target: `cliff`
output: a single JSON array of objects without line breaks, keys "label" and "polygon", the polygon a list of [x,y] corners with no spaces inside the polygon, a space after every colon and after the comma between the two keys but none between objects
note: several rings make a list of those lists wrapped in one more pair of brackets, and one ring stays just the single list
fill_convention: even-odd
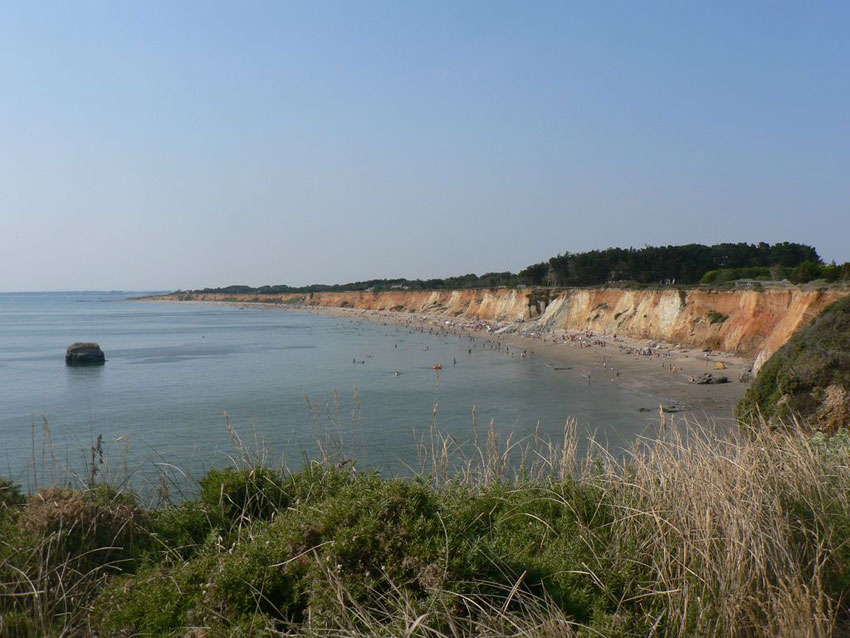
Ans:
[{"label": "cliff", "polygon": [[301,294],[263,295],[231,295],[191,293],[163,296],[164,300],[178,300],[282,303],[368,310],[426,313],[444,317],[521,322],[520,330],[589,330],[641,339],[656,339],[702,349],[709,348],[734,353],[754,361],[756,370],[798,330],[829,304],[850,294],[849,290],[839,289],[792,287],[761,290],[716,291],[697,289],[634,290],[608,287],[591,289],[541,290],[451,290],[429,291],[332,292]]}]

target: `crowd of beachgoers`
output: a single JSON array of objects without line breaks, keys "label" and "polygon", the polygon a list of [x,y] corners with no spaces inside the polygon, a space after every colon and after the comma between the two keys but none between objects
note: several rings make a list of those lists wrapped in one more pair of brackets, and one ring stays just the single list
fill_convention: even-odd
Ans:
[{"label": "crowd of beachgoers", "polygon": [[[711,350],[694,350],[675,344],[617,334],[609,334],[588,330],[572,330],[539,326],[535,321],[505,321],[390,310],[372,310],[299,304],[216,302],[193,302],[271,310],[283,310],[330,315],[391,325],[410,331],[444,336],[455,335],[469,340],[466,349],[469,355],[477,349],[491,349],[519,359],[544,358],[555,370],[570,370],[590,383],[603,380],[634,391],[655,395],[663,405],[700,414],[731,414],[735,405],[745,392],[748,377],[753,363],[734,354]],[[435,369],[458,364],[456,356],[452,362],[435,362]],[[722,369],[722,383],[714,384],[719,379],[711,374]]]},{"label": "crowd of beachgoers", "polygon": [[[658,396],[661,403],[676,409],[715,414],[729,414],[746,389],[746,384],[738,382],[738,377],[746,378],[752,363],[735,355],[714,350],[694,351],[688,348],[651,339],[636,339],[622,334],[607,334],[589,330],[544,329],[534,321],[514,322],[407,312],[337,308],[322,306],[300,306],[292,309],[364,320],[397,326],[409,331],[444,336],[455,335],[466,339],[469,355],[476,349],[494,349],[509,357],[523,358],[543,357],[557,370],[572,370],[589,383],[604,381]],[[714,385],[718,379],[733,382]],[[716,377],[711,376],[719,370],[723,371]],[[450,364],[457,365],[457,358]]]}]

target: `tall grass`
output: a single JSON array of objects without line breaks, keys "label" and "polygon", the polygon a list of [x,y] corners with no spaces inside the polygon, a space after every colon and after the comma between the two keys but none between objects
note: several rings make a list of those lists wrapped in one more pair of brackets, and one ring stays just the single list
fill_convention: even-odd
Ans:
[{"label": "tall grass", "polygon": [[589,479],[604,489],[616,512],[612,526],[615,546],[636,546],[630,559],[649,575],[650,587],[632,592],[624,604],[640,607],[645,599],[648,614],[655,613],[673,635],[762,636],[832,636],[848,588],[850,499],[850,451],[846,444],[827,447],[824,441],[798,432],[775,438],[764,428],[743,441],[717,437],[703,431],[674,432],[667,440],[647,441],[622,461],[600,450],[603,470]]},{"label": "tall grass", "polygon": [[[850,435],[813,435],[800,428],[778,435],[763,427],[747,437],[726,436],[695,424],[664,425],[656,437],[640,439],[625,456],[592,442],[581,459],[574,421],[567,423],[561,440],[501,438],[493,423],[481,434],[474,416],[472,440],[461,442],[436,430],[437,398],[431,430],[419,443],[420,476],[408,480],[383,478],[340,459],[344,445],[339,408],[307,401],[332,440],[320,447],[326,457],[295,470],[266,468],[262,440],[256,433],[247,444],[228,423],[235,450],[230,469],[209,471],[191,499],[155,508],[138,506],[132,496],[92,484],[80,490],[44,490],[23,500],[8,483],[0,483],[0,607],[1,635],[165,635],[202,637],[247,635],[380,636],[640,636],[823,637],[843,635],[848,626],[846,599],[850,583]],[[354,413],[348,436],[353,436],[358,421]]]}]

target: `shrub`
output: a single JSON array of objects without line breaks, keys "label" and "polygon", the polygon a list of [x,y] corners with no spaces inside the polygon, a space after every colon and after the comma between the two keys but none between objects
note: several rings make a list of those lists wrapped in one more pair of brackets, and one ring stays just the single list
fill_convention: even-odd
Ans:
[{"label": "shrub", "polygon": [[191,561],[179,563],[171,567],[151,566],[142,570],[135,576],[114,579],[96,600],[90,619],[95,629],[95,635],[173,635],[178,629],[194,626],[212,625],[220,622],[206,605],[208,584],[218,562],[217,552],[213,551],[204,551]]},{"label": "shrub", "polygon": [[1,635],[18,636],[71,635],[80,632],[79,626],[86,613],[87,606],[102,584],[106,574],[134,570],[144,549],[146,516],[134,503],[133,499],[105,485],[92,490],[74,490],[66,488],[46,488],[29,497],[14,517],[0,517],[0,592],[0,617],[4,622]]},{"label": "shrub", "polygon": [[791,279],[793,283],[805,283],[822,277],[824,273],[824,266],[819,263],[811,261],[805,261],[797,266],[794,270]]},{"label": "shrub", "polygon": [[773,273],[769,267],[743,267],[741,268],[727,268],[710,270],[704,274],[700,281],[701,284],[720,284],[732,282],[739,279],[750,279],[769,280],[781,271],[781,268],[776,268],[777,273]]},{"label": "shrub", "polygon": [[[150,513],[150,549],[156,554],[162,553],[180,559],[186,559],[197,551],[211,530],[222,525],[222,517],[217,509],[212,516],[207,507],[195,500],[187,500],[178,507],[168,506]],[[157,560],[159,555],[155,555],[152,559]]]},{"label": "shrub", "polygon": [[224,522],[235,524],[244,519],[269,519],[282,509],[287,508],[290,498],[284,487],[281,475],[267,468],[258,467],[254,468],[238,470],[231,468],[221,470],[211,469],[200,481],[201,495],[199,500],[213,513],[217,513]]},{"label": "shrub", "polygon": [[26,500],[21,491],[20,487],[10,479],[4,477],[0,477],[0,511],[6,508],[15,508],[23,504]]},{"label": "shrub", "polygon": [[138,541],[144,536],[140,532],[144,527],[146,517],[143,511],[136,506],[132,497],[120,493],[104,484],[92,490],[76,490],[54,487],[43,489],[29,498],[21,513],[19,524],[25,532],[38,538],[52,540],[55,554],[54,560],[62,560],[72,555],[87,565],[96,566],[117,560],[130,560],[136,555]]},{"label": "shrub", "polygon": [[[485,506],[494,498],[501,502],[499,507],[491,509],[489,530],[482,537],[472,579],[492,583],[496,586],[487,593],[493,596],[504,595],[505,587],[510,587],[522,577],[522,590],[538,597],[547,597],[574,622],[592,623],[594,614],[604,616],[613,611],[609,604],[609,594],[588,577],[583,566],[592,563],[599,565],[599,558],[605,555],[605,525],[611,525],[610,510],[607,506],[602,492],[590,487],[580,487],[571,481],[548,486],[530,485],[515,488],[496,486],[478,498],[477,507]],[[601,576],[608,576],[615,564],[606,560]],[[623,564],[617,560],[618,569]]]},{"label": "shrub", "polygon": [[[745,638],[843,635],[847,622],[844,610],[850,585],[850,433],[808,435],[796,431],[780,437],[756,430],[752,438],[673,430],[656,440],[644,440],[624,456],[596,448],[578,476],[524,473],[510,482],[474,468],[451,481],[404,480],[313,464],[281,481],[290,503],[265,519],[235,513],[241,524],[228,532],[212,527],[190,555],[166,551],[133,574],[112,575],[92,604],[95,586],[64,607],[55,606],[40,618],[75,618],[58,632],[12,602],[24,597],[0,597],[2,617],[17,635],[186,636],[458,636],[693,636]],[[151,517],[166,548],[181,536],[172,530],[199,535],[208,509],[220,509],[220,502],[200,499]],[[0,582],[13,547],[25,554],[31,537],[13,523],[19,517],[0,517]],[[225,472],[216,479],[220,493],[247,494],[222,488],[247,482],[248,473]]]}]

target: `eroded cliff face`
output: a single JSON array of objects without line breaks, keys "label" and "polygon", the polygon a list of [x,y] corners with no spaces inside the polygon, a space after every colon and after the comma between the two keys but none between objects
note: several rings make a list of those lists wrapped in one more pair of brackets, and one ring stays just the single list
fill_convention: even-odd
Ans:
[{"label": "eroded cliff face", "polygon": [[263,303],[303,304],[317,306],[414,313],[424,313],[444,316],[501,321],[524,321],[534,316],[538,310],[529,307],[529,290],[442,290],[436,291],[331,292],[305,294],[297,293],[266,295],[237,295],[194,293],[184,293],[159,297],[164,300]]},{"label": "eroded cliff face", "polygon": [[658,339],[698,348],[709,348],[735,353],[753,360],[756,369],[800,328],[833,301],[848,295],[848,291],[804,290],[792,289],[758,291],[750,290],[728,291],[683,290],[641,291],[606,289],[568,291],[558,296],[547,306],[537,323],[548,328],[568,327],[574,329],[585,327],[595,331],[623,334],[630,337]]},{"label": "eroded cliff face", "polygon": [[756,369],[800,328],[830,303],[850,294],[847,290],[789,288],[785,289],[720,291],[694,290],[638,290],[600,288],[596,289],[570,289],[558,292],[519,290],[393,291],[375,292],[334,292],[256,296],[250,295],[188,294],[166,296],[175,300],[301,303],[317,306],[429,314],[457,318],[521,322],[521,330],[589,330],[641,339],[658,339],[698,348],[710,348],[738,354],[754,361]]}]

